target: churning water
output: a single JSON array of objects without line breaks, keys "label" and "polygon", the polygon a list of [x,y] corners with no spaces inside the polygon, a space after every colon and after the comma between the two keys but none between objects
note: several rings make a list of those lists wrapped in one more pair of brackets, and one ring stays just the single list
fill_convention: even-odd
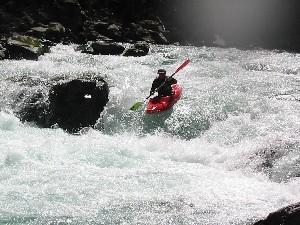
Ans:
[{"label": "churning water", "polygon": [[[58,45],[37,61],[0,61],[0,224],[36,224],[158,225],[249,225],[277,208],[300,201],[300,54],[258,50],[245,51],[234,49],[183,47],[173,46],[153,46],[148,56],[138,58],[118,56],[93,56],[74,51],[75,47]],[[18,97],[20,93],[31,94],[38,91],[48,92],[50,86],[57,82],[87,76],[100,76],[104,76],[110,86],[110,101],[94,129],[87,130],[81,135],[71,135],[59,129],[40,129],[33,124],[21,123],[13,113],[19,106]],[[143,110],[133,112],[128,110],[134,102],[143,100],[149,93],[150,86],[158,68],[166,68],[170,75],[188,57],[192,62],[175,76],[183,88],[183,96],[171,111],[156,115],[146,115]]]}]

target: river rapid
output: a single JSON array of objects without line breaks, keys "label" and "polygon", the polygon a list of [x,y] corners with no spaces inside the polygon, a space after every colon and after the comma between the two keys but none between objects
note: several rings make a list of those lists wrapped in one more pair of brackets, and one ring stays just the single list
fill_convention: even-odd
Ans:
[{"label": "river rapid", "polygon": [[[38,61],[0,61],[0,224],[44,224],[151,225],[249,225],[276,209],[300,201],[300,54],[262,50],[250,50],[246,51],[230,48],[187,47],[171,46],[152,46],[150,54],[144,57],[94,56],[74,51],[76,46],[57,45],[51,49],[51,53],[41,56]],[[71,135],[58,128],[48,129],[38,128],[33,124],[20,122],[13,112],[19,107],[17,99],[21,90],[32,94],[38,90],[48,92],[50,86],[57,81],[73,79],[84,75],[103,76],[110,86],[110,101],[93,129],[85,129],[81,135]],[[171,110],[157,115],[146,115],[143,110],[129,111],[130,106],[137,101],[142,101],[149,93],[151,82],[155,78],[157,69],[165,68],[170,75],[188,57],[192,62],[175,76],[183,88],[183,96]]]}]

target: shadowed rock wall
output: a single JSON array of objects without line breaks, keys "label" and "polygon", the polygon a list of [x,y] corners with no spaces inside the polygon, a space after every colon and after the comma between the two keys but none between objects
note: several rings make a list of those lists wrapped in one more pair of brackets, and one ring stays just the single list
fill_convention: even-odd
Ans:
[{"label": "shadowed rock wall", "polygon": [[[300,1],[296,0],[229,0],[225,1],[219,0],[111,0],[98,1],[94,0],[25,0],[21,1],[13,0],[1,0],[0,17],[0,36],[10,36],[15,32],[22,34],[30,34],[36,36],[39,31],[47,30],[48,34],[43,36],[56,42],[66,42],[85,43],[90,40],[106,40],[128,42],[144,41],[162,44],[178,42],[182,44],[203,45],[213,45],[248,48],[254,47],[273,48],[295,51],[300,51],[300,19],[299,15],[300,7]],[[53,38],[49,33],[58,32],[57,30],[63,32]],[[57,23],[56,28],[52,25]]]}]

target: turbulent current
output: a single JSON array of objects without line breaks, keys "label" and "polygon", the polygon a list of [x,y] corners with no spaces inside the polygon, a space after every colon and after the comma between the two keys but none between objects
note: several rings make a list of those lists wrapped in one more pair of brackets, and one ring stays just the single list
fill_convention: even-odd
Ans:
[{"label": "turbulent current", "polygon": [[[93,56],[74,51],[76,47],[59,45],[52,48],[50,53],[40,57],[38,61],[0,61],[0,224],[56,224],[131,225],[249,225],[276,209],[300,201],[300,54],[261,50],[244,51],[240,50],[202,47],[152,46],[150,54],[144,57],[102,56]],[[48,92],[50,86],[60,81],[86,76],[103,76],[110,86],[110,100],[93,129],[87,129],[80,135],[71,135],[58,128],[49,129],[39,128],[31,123],[21,123],[14,113],[19,106],[18,97],[21,93]],[[171,110],[157,115],[147,115],[142,111],[128,111],[133,102],[145,100],[158,68],[165,68],[170,75],[187,57],[191,63],[175,76],[183,88],[183,96]]]}]

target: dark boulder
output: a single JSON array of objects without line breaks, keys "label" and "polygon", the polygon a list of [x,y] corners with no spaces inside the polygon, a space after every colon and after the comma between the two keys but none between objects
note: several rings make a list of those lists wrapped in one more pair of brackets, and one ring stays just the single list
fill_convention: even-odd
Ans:
[{"label": "dark boulder", "polygon": [[300,202],[297,203],[283,208],[282,208],[274,212],[269,214],[266,219],[258,221],[253,225],[299,225],[300,223]]},{"label": "dark boulder", "polygon": [[34,89],[34,83],[39,81],[33,81],[25,79],[20,79],[23,85],[26,84],[27,88],[23,89],[16,97],[14,103],[14,112],[22,122],[30,122],[35,124],[40,127],[47,128],[57,126],[71,133],[79,131],[81,128],[86,127],[93,126],[96,122],[108,101],[108,97],[109,91],[107,83],[100,77],[95,81],[77,80],[73,80],[69,82],[53,86],[52,87],[49,92],[44,89]]},{"label": "dark boulder", "polygon": [[9,55],[10,59],[22,59],[37,60],[39,56],[44,54],[45,53],[49,52],[49,48],[41,43],[40,40],[29,36],[14,35],[16,36],[10,37],[7,41],[7,48]]},{"label": "dark boulder", "polygon": [[115,43],[110,43],[95,41],[97,42],[89,42],[86,46],[84,50],[81,52],[96,55],[100,55],[98,54],[105,55],[118,55],[122,54],[125,49],[123,46]]},{"label": "dark boulder", "polygon": [[76,132],[85,127],[93,126],[96,122],[108,101],[109,88],[106,82],[102,80],[91,82],[93,81],[74,80],[67,83],[56,85],[51,88],[49,94],[49,99],[50,103],[49,107],[50,115],[50,124],[56,124],[63,129],[72,132]]},{"label": "dark boulder", "polygon": [[136,56],[134,57],[144,56],[148,54],[149,50],[149,44],[143,42],[139,42],[135,44],[132,47],[125,51],[124,56]]}]

